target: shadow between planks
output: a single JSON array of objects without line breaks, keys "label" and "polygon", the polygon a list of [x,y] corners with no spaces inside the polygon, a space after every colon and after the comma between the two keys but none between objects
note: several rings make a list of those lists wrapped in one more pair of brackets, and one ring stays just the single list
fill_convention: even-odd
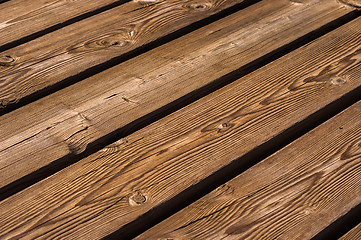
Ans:
[{"label": "shadow between planks", "polygon": [[[162,154],[171,155],[176,151],[173,147],[171,138],[169,139],[170,143],[168,144],[157,146],[158,143],[151,138],[163,139],[170,138],[166,134],[174,135],[179,133],[171,133],[173,128],[177,127],[179,131],[186,131],[185,137],[194,138],[195,143],[197,141],[198,125],[202,123],[196,122],[202,118],[202,113],[198,113],[201,108],[205,115],[215,111],[214,116],[210,116],[211,122],[206,122],[199,127],[206,131],[200,131],[206,135],[198,140],[208,142],[207,139],[210,138],[210,143],[215,141],[219,142],[220,146],[235,150],[235,154],[226,150],[223,152],[231,155],[222,157],[222,160],[228,162],[217,162],[217,156],[213,159],[218,166],[203,166],[207,168],[215,168],[209,171],[206,168],[204,175],[196,177],[192,176],[183,179],[184,182],[177,182],[183,186],[177,186],[177,194],[168,192],[161,187],[174,188],[174,186],[163,185],[165,184],[171,184],[173,179],[167,179],[166,175],[164,176],[167,183],[155,182],[154,185],[161,185],[157,187],[152,185],[153,178],[149,178],[142,186],[136,186],[135,189],[131,187],[119,196],[116,188],[112,189],[111,185],[109,191],[101,192],[104,190],[95,190],[88,195],[95,199],[106,198],[101,200],[109,201],[110,206],[105,206],[104,213],[100,206],[99,214],[105,214],[107,223],[114,225],[102,228],[103,231],[114,231],[117,225],[116,221],[126,221],[123,219],[111,217],[112,214],[117,214],[110,209],[121,207],[129,209],[128,202],[128,198],[134,196],[131,194],[141,194],[146,188],[150,199],[155,202],[150,201],[144,206],[137,206],[145,211],[141,217],[132,216],[133,220],[137,221],[139,227],[139,221],[144,220],[146,215],[158,214],[151,209],[162,211],[156,207],[163,207],[163,213],[169,210],[164,208],[170,202],[181,194],[186,191],[191,191],[197,192],[197,187],[203,184],[210,183],[212,178],[219,173],[221,176],[220,178],[224,180],[225,174],[224,168],[234,165],[242,168],[242,164],[250,164],[248,163],[240,163],[240,161],[232,158],[241,155],[238,151],[243,151],[244,157],[255,148],[257,151],[257,143],[253,146],[246,146],[249,150],[245,149],[241,150],[232,147],[232,142],[227,140],[227,136],[231,136],[237,133],[236,129],[242,129],[243,123],[245,128],[252,128],[252,121],[260,118],[263,119],[266,115],[268,120],[264,122],[267,125],[261,125],[263,131],[267,132],[271,131],[270,135],[266,134],[266,139],[260,139],[259,142],[261,149],[263,144],[262,152],[268,150],[273,147],[276,143],[274,139],[280,136],[278,140],[282,139],[286,133],[296,131],[301,128],[302,124],[308,125],[312,128],[312,121],[314,125],[316,116],[321,117],[330,113],[335,106],[344,106],[355,100],[355,97],[359,97],[360,87],[357,81],[359,64],[359,60],[350,60],[358,57],[359,49],[359,34],[358,29],[360,19],[357,19],[316,40],[314,43],[308,44],[264,67],[227,86],[219,91],[213,93],[205,98],[195,103],[188,106],[180,111],[166,117],[162,119],[158,122],[147,127],[110,146],[96,154],[80,161],[66,169],[18,194],[17,194],[2,202],[0,206],[10,218],[18,219],[17,210],[29,205],[35,206],[44,204],[36,201],[31,204],[33,198],[32,194],[37,191],[36,189],[41,189],[44,203],[48,204],[45,196],[51,194],[52,190],[45,190],[45,188],[52,188],[51,185],[56,189],[64,184],[64,186],[75,187],[64,183],[59,182],[66,181],[70,176],[77,178],[73,179],[76,183],[78,178],[87,178],[87,182],[96,171],[102,171],[101,168],[92,170],[80,176],[76,175],[74,170],[85,168],[85,163],[89,162],[93,165],[98,164],[97,160],[111,159],[112,154],[117,154],[118,150],[122,153],[123,148],[131,154],[141,155],[143,159],[132,160],[129,164],[124,161],[125,167],[121,172],[125,174],[131,174],[132,170],[148,167],[142,165],[157,164],[152,162],[158,158],[152,156],[158,156]],[[268,89],[267,84],[272,85],[267,78],[260,76],[265,76],[264,72],[270,73],[273,68],[273,74],[281,74],[273,79],[283,80],[279,77],[289,74],[288,69],[283,69],[289,61],[289,59],[295,60],[289,68],[293,70],[295,75],[293,80],[289,79],[281,89],[276,90]],[[220,97],[223,93],[232,92],[237,96],[242,95],[239,100],[230,94],[222,100],[235,101],[245,101],[246,105],[236,107],[246,116],[255,114],[254,118],[252,117],[244,123],[230,112],[234,111],[231,105],[223,105],[216,97]],[[90,204],[80,196],[76,194],[74,197],[81,199],[76,199],[70,196],[63,197],[70,200],[60,200],[65,202],[63,206],[74,205],[80,209]],[[64,210],[57,207],[56,212],[60,211],[59,221],[67,221],[66,214],[70,214],[71,217],[79,216],[77,212],[67,213],[61,213]],[[256,95],[252,98],[248,99],[247,93],[252,93],[252,91],[266,91],[265,95],[259,99]],[[151,141],[144,145],[148,147],[154,147],[154,149],[142,150],[135,146],[136,149],[133,150],[133,144],[141,146],[142,141]],[[315,58],[308,59],[306,53],[315,51],[317,49],[321,55]],[[30,234],[39,234],[41,226],[37,227],[36,226],[26,230]],[[88,221],[92,221],[94,213],[98,217],[97,212],[89,212],[85,208],[86,212]],[[48,217],[46,212],[44,216],[37,216],[32,221],[41,222]],[[278,112],[277,107],[285,106],[288,110]],[[336,66],[335,71],[329,71],[329,64]],[[108,177],[113,180],[111,184],[116,184],[114,181],[121,176]],[[14,210],[10,209],[6,203],[10,203],[15,205]],[[209,101],[209,112],[202,108],[204,103],[206,107]],[[192,170],[191,166],[199,170],[201,166],[191,165],[187,167]],[[286,90],[281,90],[289,88],[296,90],[293,94]],[[192,149],[191,147],[188,157],[195,159],[195,155],[191,155]],[[329,51],[328,47],[334,47],[333,56]],[[299,58],[305,53],[307,61]],[[57,229],[49,230],[45,234],[51,234]],[[277,117],[273,114],[267,114],[269,111],[278,113]],[[339,74],[347,73],[347,82],[344,75],[339,76]],[[257,106],[260,102],[265,105],[264,110],[262,106]],[[122,166],[123,162],[117,158],[117,162]],[[327,59],[328,61],[321,63],[320,59]],[[68,223],[71,227],[72,222],[65,222],[65,228]],[[56,215],[51,222],[57,222]],[[191,163],[187,159],[183,157],[183,161]],[[213,179],[218,183],[223,180],[217,179]],[[254,81],[248,88],[246,82],[250,83]],[[179,171],[184,173],[186,169],[179,169]],[[148,136],[148,140],[143,140],[144,136]],[[185,199],[191,197],[188,192]],[[74,228],[70,234],[76,234]],[[123,153],[116,157],[123,158]],[[196,169],[188,174],[195,174]],[[336,76],[341,78],[341,82],[337,80]],[[200,115],[193,116],[194,111]],[[207,149],[207,144],[203,148],[201,143],[202,149]],[[342,41],[348,42],[348,45],[342,43]],[[50,224],[40,225],[49,227]],[[214,104],[221,109],[214,108]],[[165,148],[172,148],[165,152]],[[12,228],[17,226],[3,226]],[[272,68],[275,64],[278,71],[275,71],[276,67]],[[23,214],[32,214],[30,211]],[[217,116],[217,111],[222,111]],[[187,147],[186,142],[182,147]],[[215,150],[215,155],[220,153]],[[85,212],[82,212],[82,217],[84,217]],[[302,79],[306,76],[310,76],[306,79]],[[107,163],[104,167],[110,167]],[[4,232],[8,231],[3,230],[4,234],[10,234]],[[186,125],[184,130],[182,124]],[[118,172],[119,168],[113,171]],[[77,221],[75,218],[70,221]],[[329,109],[324,113],[324,109]],[[188,116],[183,116],[185,112]],[[232,137],[233,140],[239,138]],[[263,146],[269,144],[267,148]],[[198,189],[203,189],[204,185]],[[57,201],[57,199],[52,199],[52,201]],[[44,224],[49,222],[44,220]],[[199,152],[200,156],[204,153]],[[325,71],[319,71],[320,68]],[[296,73],[301,75],[297,77]],[[50,207],[46,205],[47,210]],[[135,209],[130,211],[139,211]],[[257,136],[256,133],[251,135]],[[169,161],[174,158],[170,157]],[[291,103],[288,107],[287,103]],[[287,119],[291,117],[293,120]],[[274,132],[276,127],[278,130]],[[293,132],[290,136],[294,136]],[[149,156],[150,160],[146,160]],[[177,175],[169,178],[177,177]],[[86,189],[84,185],[82,189]],[[74,191],[69,189],[66,191]],[[176,194],[171,196],[168,194]],[[193,148],[198,148],[197,145]],[[143,176],[138,177],[143,179]],[[133,181],[138,181],[138,178]],[[101,187],[106,186],[101,184]],[[159,201],[159,198],[164,199]],[[57,234],[64,234],[62,233],[54,233]],[[292,113],[291,115],[285,113]],[[280,125],[285,124],[284,127]],[[191,126],[189,130],[186,129]],[[219,146],[216,144],[214,147]],[[54,213],[51,209],[50,212]],[[301,116],[295,116],[299,114]],[[187,124],[190,124],[187,128]],[[170,127],[164,127],[168,125]],[[104,157],[100,157],[104,154]],[[177,172],[181,177],[181,174]],[[162,192],[154,191],[158,190]],[[161,129],[160,131],[156,129]]]},{"label": "shadow between planks", "polygon": [[[222,1],[216,0],[205,3],[194,3],[182,0],[168,2],[144,3],[140,1],[126,2],[119,6],[111,6],[107,11],[97,10],[98,14],[90,15],[82,21],[77,21],[70,25],[24,44],[10,49],[2,49],[2,57],[13,59],[12,63],[3,66],[0,75],[8,84],[3,84],[0,93],[0,114],[5,114],[57,91],[76,83],[125,61],[189,33],[220,19],[232,14],[260,1],[261,0],[230,0]],[[24,73],[20,77],[19,72]],[[49,67],[53,71],[48,71]],[[201,6],[200,10],[196,7]]]},{"label": "shadow between planks", "polygon": [[[234,14],[176,40],[164,45],[137,58],[132,59],[107,71],[47,97],[1,117],[3,125],[12,135],[10,138],[4,130],[2,139],[10,139],[2,145],[6,149],[0,152],[5,160],[9,156],[18,156],[14,165],[3,172],[14,179],[2,181],[3,186],[26,176],[32,172],[36,172],[43,167],[60,159],[66,161],[83,152],[86,146],[91,147],[100,139],[106,141],[110,139],[109,135],[119,136],[117,131],[132,122],[147,115],[189,93],[208,85],[228,73],[234,71],[251,63],[252,58],[256,59],[265,55],[265,48],[271,54],[288,44],[292,44],[294,38],[305,36],[322,27],[322,20],[329,24],[332,19],[336,19],[355,14],[334,3],[314,1],[310,1],[311,5],[295,5],[288,2],[276,1],[263,1],[255,5],[250,6],[247,11]],[[268,15],[257,22],[260,26],[267,26],[272,29],[273,25],[269,26],[264,22],[274,18],[275,11],[281,10],[286,13],[277,19],[285,22],[285,30],[281,29],[279,33],[282,37],[291,35],[291,39],[280,42],[278,46],[269,42],[274,38],[280,38],[277,34],[269,33],[261,35],[265,42],[265,47],[258,48],[259,42],[253,42],[257,55],[251,47],[249,52],[245,51],[249,46],[244,46],[238,50],[225,43],[236,40],[228,35],[221,35],[231,30],[222,28],[222,24],[234,21],[239,25],[245,24],[257,18],[259,11],[266,11]],[[210,52],[199,49],[197,42],[187,42],[187,46],[175,53],[190,54],[196,49],[207,54],[203,59],[196,58],[181,65],[173,71],[181,76],[177,78],[168,72],[169,67],[174,68],[173,64],[179,64],[179,59],[173,60],[171,55],[169,58],[163,56],[171,49],[186,40],[197,37],[204,39],[209,44],[202,47],[212,48]],[[121,91],[141,79],[153,84],[149,88],[127,92],[128,101],[124,100],[122,95],[117,93],[114,89]],[[167,95],[167,102],[159,101],[163,96],[164,92],[160,86],[166,86],[173,83],[178,88],[171,88],[176,94]],[[297,29],[295,33],[291,30],[298,22],[289,23],[286,17],[291,15],[303,24],[303,33]],[[92,108],[79,104],[84,101],[90,103],[101,100],[107,103]],[[202,69],[211,69],[217,66],[221,57],[229,62],[223,62],[221,68],[203,74]],[[216,31],[216,42],[209,42],[208,31]],[[14,148],[6,148],[12,139],[16,139],[19,135],[22,140],[18,143],[13,143]],[[134,74],[137,70],[141,75],[119,76],[119,72],[130,71]],[[310,12],[310,6],[315,13],[315,19],[304,16],[304,11]],[[148,73],[149,69],[157,69],[157,74],[155,78],[159,84],[154,87],[154,73]],[[37,130],[40,134],[33,136],[33,131],[29,126],[29,120]],[[194,63],[199,67],[196,72],[187,73]],[[158,56],[162,61],[154,63],[148,60]],[[129,67],[133,64],[146,67],[135,70]],[[9,194],[10,188],[2,188],[4,195]],[[31,162],[32,165],[24,165],[21,159]],[[223,49],[219,49],[219,41],[224,41]],[[95,97],[89,99],[90,93],[94,93],[99,91]],[[135,96],[141,104],[132,104]],[[99,86],[99,80],[104,78],[109,82],[102,82]],[[247,28],[239,31],[243,34],[247,34]],[[312,22],[316,20],[321,26],[317,27]],[[28,186],[26,182],[20,181],[23,187]],[[103,116],[98,114],[105,112],[110,115]],[[63,123],[64,116],[70,116]],[[125,115],[116,115],[126,111]],[[30,115],[32,119],[22,117]],[[243,41],[242,34],[238,40]],[[214,50],[221,51],[216,55]],[[239,60],[241,52],[243,60]],[[199,82],[192,81],[195,77]],[[43,143],[39,145],[33,144],[39,142]],[[14,185],[8,185],[18,190]],[[160,96],[153,96],[156,92]],[[80,111],[79,107],[85,109]],[[52,147],[54,140],[56,144]],[[37,147],[41,146],[38,152]]]},{"label": "shadow between planks", "polygon": [[[243,1],[231,7],[226,8],[217,13],[190,24],[173,32],[160,37],[153,41],[143,44],[143,45],[132,50],[127,50],[125,53],[111,59],[95,66],[89,68],[79,73],[61,80],[53,84],[35,92],[16,100],[5,107],[0,107],[0,116],[10,112],[56,92],[79,82],[96,74],[106,70],[135,57],[169,42],[209,24],[258,2],[262,0],[243,0]],[[352,17],[350,13],[348,17]]]},{"label": "shadow between planks", "polygon": [[360,203],[346,214],[342,216],[323,230],[323,231],[316,235],[312,240],[320,240],[327,239],[334,240],[332,239],[349,240],[353,239],[357,240],[361,238],[361,203]]},{"label": "shadow between planks", "polygon": [[90,3],[83,0],[78,1],[60,2],[58,0],[54,0],[45,2],[40,0],[29,2],[25,0],[13,0],[0,2],[1,3],[9,2],[0,6],[0,21],[2,25],[0,32],[1,37],[0,42],[0,52],[2,52],[57,30],[66,26],[90,17],[118,6],[128,1],[126,0],[112,0],[98,1]]},{"label": "shadow between planks", "polygon": [[357,225],[357,226],[350,230],[350,231],[340,238],[340,240],[356,240],[361,239],[361,223]]},{"label": "shadow between planks", "polygon": [[136,239],[283,239],[310,239],[334,221],[343,216],[349,211],[353,212],[361,203],[361,102],[359,101],[342,112],[256,165],[233,179],[215,189],[210,193],[146,232]]}]

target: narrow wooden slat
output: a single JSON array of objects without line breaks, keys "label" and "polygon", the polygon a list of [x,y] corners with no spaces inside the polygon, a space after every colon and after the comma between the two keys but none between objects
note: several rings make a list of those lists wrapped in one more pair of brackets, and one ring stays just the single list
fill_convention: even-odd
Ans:
[{"label": "narrow wooden slat", "polygon": [[247,64],[349,12],[335,1],[323,0],[309,0],[302,4],[291,2],[287,0],[266,0],[259,3],[160,47],[130,60],[47,97],[0,117],[0,173],[1,179],[0,188],[56,160],[81,153],[90,144],[139,118],[144,116],[177,99],[212,82],[226,74]]},{"label": "narrow wooden slat", "polygon": [[136,239],[310,239],[338,218],[342,216],[361,202],[361,101],[286,147],[210,193],[141,235]]},{"label": "narrow wooden slat", "polygon": [[[40,238],[97,239],[109,234],[154,208],[171,199],[183,191],[288,129],[352,90],[361,86],[361,43],[361,19],[357,19],[318,39],[314,42],[291,53],[178,111],[126,137],[38,183],[0,202],[0,238]],[[330,165],[330,169],[343,163],[354,164],[348,157],[357,153],[359,141],[354,140],[351,145],[343,145],[344,160],[335,165]],[[337,125],[337,129],[342,133],[348,133],[348,129],[356,126],[360,112],[355,111],[350,116],[350,125]],[[324,177],[321,173],[311,174],[294,187],[305,188],[319,177]],[[290,161],[278,166],[279,171],[284,171],[298,161]],[[251,185],[255,187],[263,183],[262,178],[255,182],[244,182],[245,186]],[[345,205],[344,210],[360,199],[355,198]],[[277,171],[271,174],[261,173],[267,177],[277,176]],[[319,141],[313,141],[307,146],[313,148]],[[326,131],[324,139],[333,137]],[[331,148],[337,142],[330,141]],[[355,183],[350,175],[350,182]],[[283,196],[288,196],[286,190]]]},{"label": "narrow wooden slat", "polygon": [[[1,37],[0,42],[0,46],[12,42],[48,28],[55,25],[60,24],[84,14],[120,1],[116,0],[90,1],[83,0],[71,1],[66,1],[54,0],[50,1],[42,0],[31,1],[23,0],[10,0],[0,6],[0,33]],[[344,0],[345,4],[352,5],[350,6],[358,7],[355,3],[355,1],[346,1]],[[0,1],[2,3],[6,1]],[[144,1],[145,4],[148,1]]]},{"label": "narrow wooden slat", "polygon": [[[119,56],[166,35],[243,1],[244,0],[215,0],[199,2],[194,2],[185,0],[149,1],[137,1],[129,2],[105,12],[75,23],[27,43],[0,53],[0,106],[4,107],[40,90],[53,85],[67,78],[75,75],[85,70]],[[63,4],[61,0],[58,4]]]},{"label": "narrow wooden slat", "polygon": [[33,1],[25,0],[11,0],[0,5],[0,46],[4,45],[58,24],[60,24],[66,21],[92,11],[119,1],[120,0],[105,0],[99,1],[75,0],[31,0]]},{"label": "narrow wooden slat", "polygon": [[340,238],[340,240],[357,240],[361,239],[361,223],[357,225],[357,226],[350,230],[350,231]]}]

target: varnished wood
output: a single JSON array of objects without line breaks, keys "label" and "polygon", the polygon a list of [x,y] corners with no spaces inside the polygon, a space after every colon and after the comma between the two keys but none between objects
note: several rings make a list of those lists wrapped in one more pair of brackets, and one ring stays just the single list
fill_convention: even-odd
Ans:
[{"label": "varnished wood", "polygon": [[136,239],[286,239],[310,239],[338,218],[344,215],[351,209],[361,203],[361,101],[345,111],[271,156],[184,209],[141,235]]},{"label": "varnished wood", "polygon": [[13,0],[0,4],[0,46],[4,45],[58,24],[60,24],[68,20],[98,9],[118,1],[119,0],[105,0],[99,1],[77,0],[31,0],[33,1],[25,0]]},{"label": "varnished wood", "polygon": [[343,236],[339,239],[342,240],[357,240],[361,239],[361,223],[359,224],[348,232]]},{"label": "varnished wood", "polygon": [[[336,1],[322,0],[310,0],[295,4],[287,0],[266,0],[204,27],[185,36],[94,76],[56,93],[1,117],[0,142],[0,188],[58,159],[83,152],[87,145],[141,117],[185,95],[210,83],[226,74],[243,66],[331,21],[350,12]],[[347,31],[354,39],[349,40],[351,50],[359,43],[358,32]],[[359,83],[352,81],[344,86],[345,91],[352,89]],[[52,66],[45,71],[52,72],[58,66]],[[275,98],[287,88],[276,94]],[[336,37],[341,43],[345,41]],[[269,102],[275,101],[270,97]]]},{"label": "varnished wood", "polygon": [[[77,74],[85,70],[119,56],[202,19],[243,1],[244,0],[214,0],[203,2],[195,2],[183,0],[151,1],[137,1],[129,2],[105,12],[75,23],[27,43],[0,53],[0,106],[4,107],[40,90],[53,85],[69,77]],[[65,9],[64,1],[55,1]],[[83,0],[81,5],[88,1]],[[45,16],[39,16],[40,20]]]},{"label": "varnished wood", "polygon": [[[142,129],[5,200],[0,203],[0,238],[18,238],[22,237],[46,239],[55,237],[73,239],[97,239],[109,234],[163,203],[272,138],[354,89],[360,86],[361,19],[357,19],[318,39],[314,42],[295,51],[180,110]],[[221,201],[235,196],[232,190],[237,188],[237,193],[250,192],[244,197],[257,201],[254,210],[263,209],[265,214],[278,210],[295,213],[294,218],[284,220],[281,213],[275,216],[282,224],[276,225],[266,221],[264,230],[271,229],[270,234],[277,234],[277,227],[298,222],[297,217],[312,216],[314,209],[324,220],[310,225],[319,229],[360,201],[359,174],[352,174],[352,169],[359,167],[360,119],[361,109],[359,104],[346,113],[308,135],[307,140],[300,140],[303,144],[296,143],[261,164],[245,173],[248,180],[229,188],[225,186],[212,194],[219,199],[215,203],[222,220],[232,219],[233,215],[244,211],[234,211],[233,206],[244,206],[234,204],[227,208],[228,201]],[[222,234],[217,221],[209,221],[201,224],[211,228],[209,234],[217,231]],[[314,194],[308,200],[303,201],[301,192],[311,189]],[[173,226],[184,226],[180,217],[178,221],[171,221]],[[294,200],[294,204],[282,205],[282,200],[287,202],[289,198]],[[85,124],[89,120],[83,115],[77,115]],[[297,232],[313,235],[315,230]],[[221,214],[223,205],[230,214]],[[280,188],[266,187],[272,182]],[[228,233],[239,225],[230,225]],[[338,200],[337,195],[345,196],[344,201]],[[254,217],[245,218],[251,225]],[[210,212],[214,210],[211,206],[203,211]],[[261,189],[257,194],[250,189]],[[329,180],[333,184],[321,185]],[[253,209],[245,208],[246,214]],[[248,229],[246,221],[243,229]],[[255,234],[263,230],[259,227]],[[179,233],[174,239],[182,237]]]}]

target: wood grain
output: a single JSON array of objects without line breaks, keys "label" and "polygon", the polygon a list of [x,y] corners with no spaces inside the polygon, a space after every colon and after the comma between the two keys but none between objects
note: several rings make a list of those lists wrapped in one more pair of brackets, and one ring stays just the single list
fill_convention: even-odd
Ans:
[{"label": "wood grain", "polygon": [[361,202],[361,101],[350,108],[266,159],[210,193],[141,235],[136,239],[286,239],[310,239],[329,225]]},{"label": "wood grain", "polygon": [[60,24],[68,20],[89,12],[96,10],[100,8],[119,1],[120,0],[106,0],[98,1],[76,0],[34,0],[30,1],[26,0],[13,0],[0,4],[0,46],[4,45],[58,24]]},{"label": "wood grain", "polygon": [[348,7],[359,10],[361,9],[361,1],[359,0],[339,0],[340,2],[340,3],[344,4]]},{"label": "wood grain", "polygon": [[[5,107],[18,101],[22,98],[77,74],[85,70],[119,56],[157,39],[243,1],[244,0],[210,0],[204,1],[170,0],[165,1],[159,0],[150,1],[146,0],[135,0],[127,3],[97,15],[75,23],[15,48],[0,53],[0,106]],[[65,1],[56,1],[61,4]]]},{"label": "wood grain", "polygon": [[[295,4],[287,0],[266,0],[204,27],[185,36],[139,56],[49,96],[0,117],[0,173],[1,179],[0,188],[60,158],[79,154],[85,150],[88,145],[139,118],[193,91],[202,87],[268,53],[296,39],[349,12],[335,1],[323,0],[309,0],[302,4]],[[347,32],[356,36],[352,43],[358,43],[358,32]],[[46,71],[55,71],[56,65]]]},{"label": "wood grain", "polygon": [[348,232],[343,236],[338,240],[357,240],[361,239],[361,223],[359,224]]},{"label": "wood grain", "polygon": [[[361,27],[361,19],[357,19],[295,51],[180,110],[110,145],[98,152],[78,162],[42,181],[0,202],[0,238],[12,239],[31,238],[45,239],[54,238],[83,239],[95,239],[102,238],[154,208],[162,204],[203,179],[303,120],[355,88],[361,86]],[[274,156],[260,171],[259,175],[253,175],[253,170],[249,171],[250,178],[257,181],[244,181],[239,192],[269,184],[269,178],[281,176],[284,171],[295,169],[302,160],[310,162],[291,174],[285,175],[279,180],[280,188],[266,188],[252,198],[261,201],[256,196],[264,196],[268,200],[270,211],[279,207],[271,201],[280,201],[284,198],[302,196],[295,191],[311,189],[323,205],[311,205],[317,209],[322,208],[327,213],[327,204],[335,198],[335,204],[344,203],[333,196],[332,191],[346,197],[348,203],[334,213],[346,210],[360,200],[360,192],[356,180],[361,178],[359,174],[352,174],[352,166],[359,167],[360,111],[360,104],[349,113],[323,128],[323,141],[316,139],[317,132],[310,135],[308,144],[296,144],[304,147],[308,151],[283,151],[285,155],[300,161],[282,161],[267,170],[270,163],[277,161]],[[335,188],[325,189],[320,185],[320,193],[329,193],[330,195],[317,195],[317,191],[309,186],[317,183],[321,184],[329,172]],[[309,202],[305,203],[306,208],[301,207],[304,202],[295,200],[295,208],[288,208],[295,213],[295,219],[290,219],[289,225],[298,220],[296,218],[304,216],[295,212],[299,209],[312,211],[306,207],[315,200],[311,197]],[[226,186],[220,193],[220,199],[232,196],[233,189]],[[331,152],[322,152],[318,147],[327,140],[326,146]],[[348,177],[345,184],[340,184],[342,175]],[[310,157],[317,149],[321,154],[314,158]],[[340,174],[335,176],[330,173],[339,168]],[[339,136],[334,133],[335,127],[343,135]],[[319,164],[322,168],[312,168],[313,164]],[[355,194],[355,198],[349,198],[348,192]],[[217,221],[207,223],[214,223],[214,229],[218,229]],[[326,153],[336,157],[328,159]],[[175,221],[174,227],[183,223]],[[294,176],[298,176],[298,180],[293,182]],[[341,154],[343,161],[336,158]],[[213,211],[213,207],[208,209],[203,211]],[[322,221],[316,227],[322,227]],[[341,143],[342,147],[335,147]]]}]

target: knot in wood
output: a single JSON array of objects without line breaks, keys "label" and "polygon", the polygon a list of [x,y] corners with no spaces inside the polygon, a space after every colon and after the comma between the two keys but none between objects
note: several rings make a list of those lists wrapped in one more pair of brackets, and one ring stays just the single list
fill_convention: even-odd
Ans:
[{"label": "knot in wood", "polygon": [[194,11],[207,11],[213,6],[210,3],[206,2],[200,2],[196,3],[190,3],[187,5],[187,9],[188,8]]},{"label": "knot in wood", "polygon": [[132,195],[129,199],[129,201],[130,205],[134,205],[133,206],[137,205],[141,205],[145,203],[147,199],[146,198],[145,196],[138,192],[136,194]]},{"label": "knot in wood", "polygon": [[6,56],[0,56],[0,66],[9,66],[13,64],[16,60],[15,58],[9,55],[4,55]]},{"label": "knot in wood", "polygon": [[221,123],[218,127],[218,131],[217,132],[219,133],[224,132],[231,128],[233,125],[227,122],[223,122],[225,123]]},{"label": "knot in wood", "polygon": [[124,38],[109,37],[109,38],[102,39],[96,42],[96,44],[100,47],[108,48],[111,47],[122,47],[128,44],[128,40]]},{"label": "knot in wood", "polygon": [[333,77],[332,79],[331,77],[331,82],[333,85],[337,85],[340,86],[346,83],[347,82],[347,78],[345,77]]},{"label": "knot in wood", "polygon": [[131,44],[136,34],[136,33],[132,27],[131,25],[128,30],[128,28],[121,29],[116,32],[117,33],[112,33],[99,37],[100,38],[90,40],[83,43],[80,43],[67,48],[68,53],[78,53],[82,52],[95,51],[109,49],[113,49],[117,48],[126,47],[130,44]]}]

